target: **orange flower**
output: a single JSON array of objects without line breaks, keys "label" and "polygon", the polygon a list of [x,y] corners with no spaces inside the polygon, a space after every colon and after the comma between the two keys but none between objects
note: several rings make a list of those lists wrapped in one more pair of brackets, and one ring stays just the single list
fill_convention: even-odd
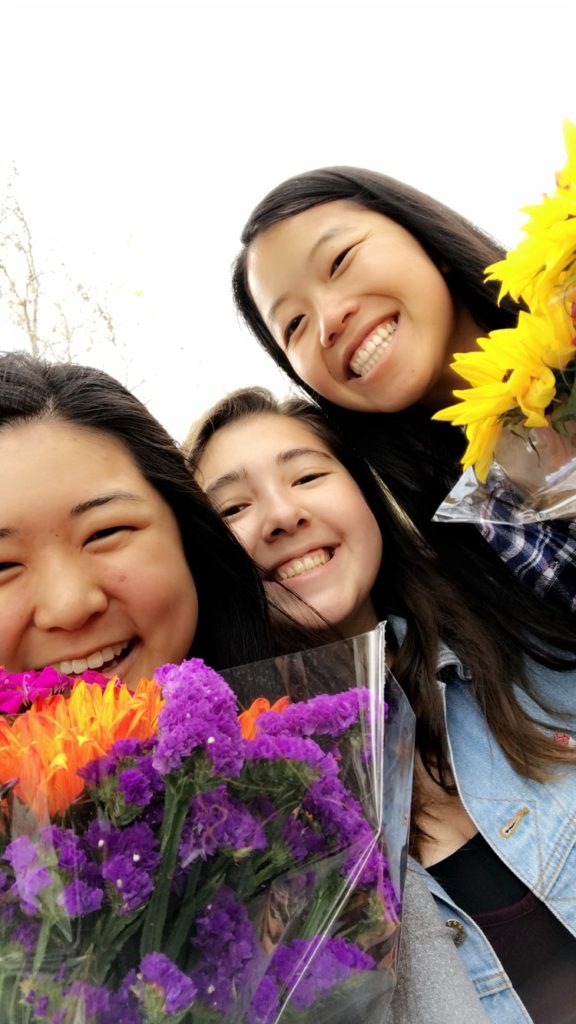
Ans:
[{"label": "orange flower", "polygon": [[238,716],[242,734],[244,739],[254,739],[257,734],[256,720],[264,713],[270,711],[278,713],[282,713],[290,702],[289,697],[285,696],[280,698],[271,706],[268,699],[261,697],[256,699],[249,708]]},{"label": "orange flower", "polygon": [[48,815],[61,814],[84,789],[84,780],[77,775],[78,770],[94,759],[105,755],[118,740],[130,738],[145,740],[154,735],[157,729],[158,715],[163,703],[160,687],[156,682],[142,679],[133,692],[111,679],[105,688],[79,680],[74,685],[69,695],[58,694],[36,700],[29,710],[12,719],[0,718],[0,784],[17,778],[14,794],[35,813],[38,819],[46,820]]}]

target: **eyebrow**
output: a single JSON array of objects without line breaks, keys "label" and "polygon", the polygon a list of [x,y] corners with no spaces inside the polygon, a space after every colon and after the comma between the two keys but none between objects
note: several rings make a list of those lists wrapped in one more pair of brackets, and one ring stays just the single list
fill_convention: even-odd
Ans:
[{"label": "eyebrow", "polygon": [[[122,491],[114,491],[109,494],[101,495],[80,503],[72,507],[70,511],[70,517],[75,518],[95,508],[101,507],[115,501],[121,501],[144,502],[143,498],[130,492]],[[16,528],[10,527],[2,527],[0,530],[0,540],[12,537],[18,535],[20,531]]]},{"label": "eyebrow", "polygon": [[100,495],[88,500],[73,506],[70,512],[70,517],[77,517],[95,508],[101,507],[115,501],[143,502],[144,500],[141,496],[128,492],[119,490],[108,494]]},{"label": "eyebrow", "polygon": [[[317,239],[310,250],[306,259],[306,263],[310,263],[314,258],[322,247],[324,245],[349,229],[350,225],[336,225],[325,232]],[[275,320],[278,309],[288,298],[288,294],[284,292],[272,305],[268,313],[268,322]]]},{"label": "eyebrow", "polygon": [[[335,459],[330,453],[318,449],[307,447],[300,447],[282,451],[276,455],[275,460],[278,465],[284,465],[302,456],[308,456],[321,457],[334,463]],[[211,484],[205,490],[206,495],[211,497],[217,492],[228,485],[238,483],[248,479],[248,473],[245,467],[238,470],[233,470],[220,476]]]}]

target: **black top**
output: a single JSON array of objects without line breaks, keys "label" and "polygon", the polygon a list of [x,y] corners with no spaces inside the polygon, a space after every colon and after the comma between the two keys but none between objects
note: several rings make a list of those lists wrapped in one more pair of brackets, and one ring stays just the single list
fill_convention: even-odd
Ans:
[{"label": "black top", "polygon": [[498,857],[478,832],[474,837],[448,858],[427,868],[457,905],[474,920],[486,935],[518,994],[535,1024],[576,1024],[576,940],[551,912],[515,875]]}]

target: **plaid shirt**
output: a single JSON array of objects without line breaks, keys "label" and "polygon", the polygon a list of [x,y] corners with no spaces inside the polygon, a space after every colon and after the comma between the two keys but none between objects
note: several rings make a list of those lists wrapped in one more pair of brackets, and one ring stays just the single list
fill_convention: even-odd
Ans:
[{"label": "plaid shirt", "polygon": [[[507,565],[541,597],[552,596],[555,601],[568,607],[572,612],[576,612],[576,520],[558,520],[518,525],[483,520],[476,525],[484,537]],[[501,513],[503,504],[498,496],[492,495],[488,503],[498,507]],[[493,518],[500,518],[497,512]]]}]

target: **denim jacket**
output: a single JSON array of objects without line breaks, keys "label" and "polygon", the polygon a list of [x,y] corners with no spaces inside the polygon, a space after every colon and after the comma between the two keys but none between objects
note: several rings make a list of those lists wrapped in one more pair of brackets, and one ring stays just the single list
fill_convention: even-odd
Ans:
[{"label": "denim jacket", "polygon": [[[452,771],[463,804],[485,839],[502,860],[546,905],[572,934],[576,936],[576,770],[574,766],[563,768],[552,782],[537,782],[523,778],[513,770],[490,731],[472,693],[469,674],[452,651],[442,645],[439,656],[439,685],[443,698]],[[525,1024],[531,1019],[516,994],[498,958],[478,925],[454,903],[434,878],[420,866],[416,865],[434,899],[446,926],[450,929],[466,971],[490,1020],[497,1024]],[[576,730],[576,672],[554,672],[528,659],[527,668],[538,696],[571,716],[557,723],[561,741],[571,742]],[[541,719],[544,715],[523,691],[520,696],[523,705]],[[390,622],[399,640],[405,631],[404,621],[390,618]]]}]

